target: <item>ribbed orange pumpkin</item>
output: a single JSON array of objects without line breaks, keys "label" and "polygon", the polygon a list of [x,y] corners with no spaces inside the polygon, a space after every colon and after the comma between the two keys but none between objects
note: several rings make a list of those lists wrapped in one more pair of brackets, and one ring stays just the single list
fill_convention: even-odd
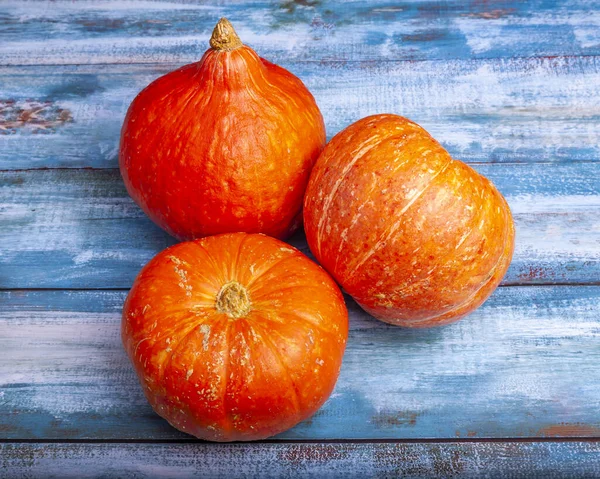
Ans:
[{"label": "ribbed orange pumpkin", "polygon": [[213,33],[210,48],[199,62],[185,66],[154,81],[138,95],[130,106],[122,129],[119,160],[122,175],[129,194],[157,224],[179,239],[189,239],[229,232],[259,232],[280,238],[288,237],[301,223],[302,200],[311,169],[325,143],[325,130],[322,117],[313,97],[300,80],[286,70],[262,59],[250,48],[242,44],[228,21],[221,18]]},{"label": "ribbed orange pumpkin", "polygon": [[256,234],[235,233],[210,237],[173,246],[158,254],[140,272],[126,300],[123,312],[122,337],[125,348],[135,368],[146,396],[155,411],[177,428],[199,438],[214,441],[254,440],[265,438],[284,431],[312,415],[325,401],[332,391],[339,373],[348,333],[348,318],[344,300],[338,287],[325,271],[297,250],[279,240]]},{"label": "ribbed orange pumpkin", "polygon": [[335,136],[320,156],[311,176],[305,197],[304,218],[307,240],[313,254],[341,285],[367,312],[384,321],[405,327],[429,327],[453,322],[480,306],[500,283],[511,261],[514,245],[514,225],[507,202],[490,181],[462,162],[455,160],[419,125],[397,115],[377,115],[359,120]]}]

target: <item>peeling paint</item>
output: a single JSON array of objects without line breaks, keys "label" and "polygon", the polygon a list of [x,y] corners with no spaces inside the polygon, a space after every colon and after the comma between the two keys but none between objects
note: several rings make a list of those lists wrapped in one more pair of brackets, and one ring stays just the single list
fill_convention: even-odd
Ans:
[{"label": "peeling paint", "polygon": [[71,111],[65,108],[60,107],[52,101],[28,101],[0,100],[0,134],[13,134],[21,130],[30,132],[35,134],[46,133],[52,133],[58,128],[68,123],[73,123],[73,117]]}]

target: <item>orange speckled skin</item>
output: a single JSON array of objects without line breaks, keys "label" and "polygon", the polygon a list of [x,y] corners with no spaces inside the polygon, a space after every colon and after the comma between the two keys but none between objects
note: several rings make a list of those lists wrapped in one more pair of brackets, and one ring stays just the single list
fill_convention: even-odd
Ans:
[{"label": "orange speckled skin", "polygon": [[304,209],[305,230],[310,249],[323,266],[366,311],[385,322],[407,327],[430,327],[454,322],[480,306],[500,283],[511,261],[514,247],[514,225],[507,202],[490,181],[462,162],[455,160],[420,126],[402,117],[387,114],[368,117],[353,124],[335,136],[323,151],[313,170],[306,193]]},{"label": "orange speckled skin", "polygon": [[[342,295],[337,285],[324,270],[291,246],[265,235],[237,233],[214,236],[173,246],[156,255],[138,275],[124,305],[122,327],[122,341],[138,375],[145,394],[155,411],[178,429],[202,439],[213,441],[244,441],[262,439],[284,431],[312,415],[331,394],[339,373],[348,333],[348,315]],[[247,288],[251,305],[250,312],[243,317],[233,318],[217,310],[216,297],[222,286],[230,281],[236,281]]]},{"label": "orange speckled skin", "polygon": [[291,234],[301,223],[302,200],[311,169],[325,143],[325,129],[322,116],[313,97],[300,80],[286,70],[262,59],[249,47],[242,46],[232,51],[207,50],[200,62],[185,66],[154,81],[135,98],[129,109],[122,129],[119,160],[121,172],[129,194],[154,222],[174,236],[183,240],[236,231],[259,232],[283,239]]}]

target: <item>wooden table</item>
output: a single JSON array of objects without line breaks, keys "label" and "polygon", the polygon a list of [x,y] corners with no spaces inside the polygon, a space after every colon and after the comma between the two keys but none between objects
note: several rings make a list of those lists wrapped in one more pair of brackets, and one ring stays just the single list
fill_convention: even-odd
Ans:
[{"label": "wooden table", "polygon": [[[0,7],[0,447],[0,477],[86,477],[291,476],[600,477],[600,18],[595,0],[468,1],[450,0],[329,2],[317,0],[256,1],[114,0],[2,0]],[[517,253],[503,284],[483,307],[456,325],[425,331],[402,330],[374,320],[348,300],[351,317],[350,336],[339,383],[329,401],[314,417],[270,441],[248,444],[207,444],[171,429],[147,404],[120,344],[119,331],[122,302],[141,265],[174,240],[152,224],[127,196],[117,168],[117,139],[126,108],[137,92],[157,76],[202,57],[212,27],[220,16],[228,16],[243,39],[263,56],[293,71],[312,90],[323,112],[329,136],[365,115],[383,112],[400,113],[422,124],[453,153],[493,180],[509,201],[517,224]],[[308,251],[302,235],[291,242]]]}]

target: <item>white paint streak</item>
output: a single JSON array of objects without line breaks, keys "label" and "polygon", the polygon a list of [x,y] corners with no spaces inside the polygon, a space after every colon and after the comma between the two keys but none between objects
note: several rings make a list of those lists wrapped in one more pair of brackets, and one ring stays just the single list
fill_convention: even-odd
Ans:
[{"label": "white paint streak", "polygon": [[101,260],[113,260],[122,261],[127,259],[126,253],[119,252],[115,251],[108,251],[104,252],[100,251],[84,250],[75,255],[73,258],[73,262],[77,265],[81,265],[86,264],[92,261]]}]

